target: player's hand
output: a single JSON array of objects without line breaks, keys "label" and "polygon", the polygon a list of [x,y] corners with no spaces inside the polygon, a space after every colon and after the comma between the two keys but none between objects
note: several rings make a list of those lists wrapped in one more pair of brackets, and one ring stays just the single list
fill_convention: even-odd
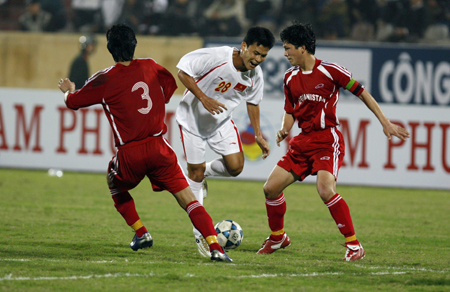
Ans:
[{"label": "player's hand", "polygon": [[64,79],[60,79],[59,84],[58,86],[63,93],[66,93],[67,91],[71,92],[75,91],[75,83],[70,81],[69,77]]},{"label": "player's hand", "polygon": [[410,133],[404,128],[392,123],[389,121],[388,120],[388,124],[384,126],[383,127],[383,131],[390,141],[391,139],[392,134],[393,135],[404,141],[406,141],[406,139],[410,137]]},{"label": "player's hand", "polygon": [[214,99],[208,97],[204,97],[206,98],[201,99],[201,101],[205,109],[213,115],[222,113],[224,110],[228,110],[227,109],[224,104],[221,103]]},{"label": "player's hand", "polygon": [[277,132],[276,139],[277,146],[280,146],[280,142],[283,141],[288,135],[290,133],[284,130],[280,130]]},{"label": "player's hand", "polygon": [[262,152],[262,156],[263,160],[267,158],[270,153],[270,149],[269,145],[266,140],[262,137],[255,137],[255,140],[260,148],[261,148]]}]

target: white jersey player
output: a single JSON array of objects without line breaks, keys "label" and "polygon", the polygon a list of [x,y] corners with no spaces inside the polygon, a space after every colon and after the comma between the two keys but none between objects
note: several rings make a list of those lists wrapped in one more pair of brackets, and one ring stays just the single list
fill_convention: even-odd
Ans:
[{"label": "white jersey player", "polygon": [[219,114],[212,114],[204,107],[202,103],[191,91],[187,90],[177,110],[176,115],[177,122],[186,130],[192,134],[204,138],[208,138],[216,134],[219,129],[230,121],[235,108],[241,103],[242,99],[253,105],[259,105],[263,97],[263,88],[264,82],[261,68],[257,67],[252,70],[241,72],[236,69],[233,64],[233,55],[238,53],[238,49],[226,46],[222,47],[208,48],[200,49],[187,54],[179,62],[177,67],[182,71],[195,79],[198,87],[205,95],[218,101],[225,105],[226,111]]},{"label": "white jersey player", "polygon": [[[259,104],[262,100],[264,83],[262,70],[258,65],[262,63],[275,42],[274,36],[268,29],[260,27],[252,27],[248,31],[239,49],[225,46],[221,47],[198,49],[183,56],[177,65],[179,69],[178,76],[187,89],[176,111],[176,119],[180,127],[182,141],[186,157],[188,170],[188,178],[191,188],[199,202],[203,204],[204,191],[202,190],[205,177],[214,176],[237,176],[243,171],[244,159],[239,133],[232,119],[232,112],[244,99],[247,104],[247,112],[255,134],[255,140],[261,149],[263,160],[270,154],[269,144],[264,140],[260,127],[260,115]],[[198,231],[194,227],[194,235],[201,255],[209,256],[208,245]],[[207,163],[205,158],[206,144],[221,157]]]}]

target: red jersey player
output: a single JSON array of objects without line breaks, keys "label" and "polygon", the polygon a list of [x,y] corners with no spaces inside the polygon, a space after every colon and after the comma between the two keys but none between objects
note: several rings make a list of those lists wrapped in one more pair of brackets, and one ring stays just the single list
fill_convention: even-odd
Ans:
[{"label": "red jersey player", "polygon": [[107,47],[116,64],[93,75],[80,90],[75,91],[75,84],[68,79],[60,80],[59,87],[65,94],[65,102],[68,108],[75,110],[97,104],[101,104],[114,134],[117,152],[109,164],[107,178],[108,185],[117,210],[135,232],[130,248],[134,250],[153,246],[153,239],[138,216],[133,199],[128,191],[134,188],[146,175],[150,180],[154,191],[166,190],[172,193],[180,205],[188,214],[193,224],[208,241],[212,261],[232,261],[218,244],[217,237],[211,218],[202,205],[196,200],[178,163],[175,153],[163,136],[167,129],[164,123],[165,113],[165,103],[168,103],[177,86],[174,78],[167,70],[151,59],[133,59],[135,49],[137,42],[133,30],[125,25],[119,24],[106,31]]},{"label": "red jersey player", "polygon": [[288,133],[297,120],[301,133],[289,141],[289,150],[277,164],[264,185],[264,191],[266,199],[266,207],[271,235],[263,243],[257,254],[270,254],[278,249],[288,247],[291,242],[284,230],[284,215],[286,211],[286,203],[283,193],[284,189],[297,180],[302,181],[309,175],[317,175],[317,189],[320,196],[328,208],[340,231],[344,235],[346,250],[344,260],[349,261],[359,260],[364,257],[365,251],[355,235],[353,225],[348,206],[344,200],[336,191],[336,181],[339,169],[342,164],[344,155],[344,141],[341,133],[337,128],[339,122],[335,112],[340,88],[345,88],[360,98],[379,120],[388,139],[393,135],[403,140],[409,137],[409,133],[405,129],[391,123],[382,112],[378,104],[371,95],[362,85],[352,78],[351,73],[345,68],[337,64],[320,60],[315,57],[315,35],[310,26],[295,22],[290,26],[284,29],[280,35],[285,51],[285,55],[293,67],[287,70],[284,77],[285,109],[281,130],[277,132],[276,140],[278,144],[287,137]]}]

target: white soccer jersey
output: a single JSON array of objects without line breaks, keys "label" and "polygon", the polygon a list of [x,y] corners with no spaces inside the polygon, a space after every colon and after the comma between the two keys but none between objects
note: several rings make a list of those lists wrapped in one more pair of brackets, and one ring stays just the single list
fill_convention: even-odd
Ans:
[{"label": "white soccer jersey", "polygon": [[232,55],[236,49],[228,46],[208,48],[198,49],[183,56],[177,65],[178,68],[194,78],[199,88],[209,97],[217,100],[226,106],[227,110],[219,114],[213,115],[206,110],[201,103],[190,91],[186,90],[184,95],[176,111],[176,119],[179,124],[192,134],[207,138],[215,134],[222,125],[231,119],[233,110],[241,103],[242,99],[252,104],[258,105],[262,101],[264,83],[262,70],[259,66],[252,70],[241,72],[237,71],[233,64]]}]

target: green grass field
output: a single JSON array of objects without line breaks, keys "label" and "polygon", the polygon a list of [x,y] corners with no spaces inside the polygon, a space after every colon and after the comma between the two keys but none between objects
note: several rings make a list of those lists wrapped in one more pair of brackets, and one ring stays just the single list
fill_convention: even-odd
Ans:
[{"label": "green grass field", "polygon": [[44,171],[0,169],[0,291],[266,291],[450,291],[450,191],[381,188],[338,186],[338,191],[350,207],[357,235],[366,250],[366,258],[357,262],[343,262],[344,242],[327,209],[317,194],[313,184],[296,184],[289,187],[285,193],[287,204],[285,228],[292,241],[292,245],[271,255],[256,255],[255,253],[269,233],[262,190],[263,182],[250,182],[235,180],[209,180],[209,193],[205,201],[205,207],[215,222],[226,219],[233,219],[241,225],[244,231],[244,240],[239,249],[228,251],[234,263],[216,263],[199,256],[194,242],[189,218],[168,192],[153,193],[149,181],[144,181],[131,192],[142,220],[154,238],[154,247],[133,253],[129,246],[133,233],[115,209],[105,182],[105,174],[74,173],[65,172],[63,178],[51,177]]}]

